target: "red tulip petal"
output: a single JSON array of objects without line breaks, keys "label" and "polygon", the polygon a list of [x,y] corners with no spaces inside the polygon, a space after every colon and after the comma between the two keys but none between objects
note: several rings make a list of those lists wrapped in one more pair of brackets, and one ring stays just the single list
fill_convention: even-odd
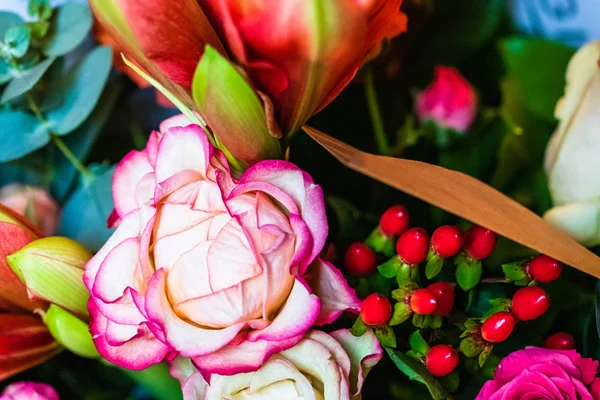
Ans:
[{"label": "red tulip petal", "polygon": [[209,44],[225,55],[225,52],[220,41],[207,18],[196,0],[180,0],[176,1],[164,0],[119,0],[125,16],[131,27],[142,50],[147,58],[152,61],[175,83],[187,88],[191,87],[194,71],[202,55],[205,45]]}]

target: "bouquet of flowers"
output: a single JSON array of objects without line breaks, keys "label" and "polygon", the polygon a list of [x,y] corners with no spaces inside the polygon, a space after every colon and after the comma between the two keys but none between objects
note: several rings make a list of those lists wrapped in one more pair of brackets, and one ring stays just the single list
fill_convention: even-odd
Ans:
[{"label": "bouquet of flowers", "polygon": [[[455,5],[441,0],[92,0],[88,1],[5,0],[0,9],[0,375],[0,400],[114,399],[255,400],[456,399],[600,399],[599,359],[600,259],[595,252],[600,240],[600,181],[594,171],[600,163],[598,129],[600,110],[600,43],[592,40],[574,5],[495,0],[468,0]],[[522,7],[539,22],[550,15],[572,18],[582,37],[543,32],[547,39],[526,35]]]}]

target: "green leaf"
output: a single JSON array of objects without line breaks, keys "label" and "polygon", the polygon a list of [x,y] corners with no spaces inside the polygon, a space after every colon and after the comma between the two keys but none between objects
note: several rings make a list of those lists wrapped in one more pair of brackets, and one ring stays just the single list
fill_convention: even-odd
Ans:
[{"label": "green leaf", "polygon": [[101,95],[111,68],[112,52],[110,47],[98,47],[89,53],[84,60],[71,71],[50,90],[58,92],[64,99],[61,105],[47,113],[47,118],[53,132],[59,135],[66,135],[79,127],[92,112]]},{"label": "green leaf", "polygon": [[478,336],[474,335],[470,335],[467,337],[462,339],[460,343],[460,351],[467,357],[475,357],[480,354],[483,350],[485,346]]},{"label": "green leaf", "polygon": [[443,322],[443,318],[441,316],[433,315],[435,314],[431,314],[426,316],[425,323],[426,326],[433,329],[438,329],[442,327]]},{"label": "green leaf", "polygon": [[0,85],[1,85],[9,81],[13,78],[13,72],[9,65],[4,61],[5,60],[0,59]]},{"label": "green leaf", "polygon": [[233,66],[214,48],[207,46],[195,72],[192,85],[192,95],[199,112],[214,132],[217,139],[232,156],[246,165],[251,165],[263,159],[279,158],[281,154],[281,148],[277,137],[281,136],[281,132],[273,131],[277,128],[268,122],[263,104],[255,91]]},{"label": "green leaf", "polygon": [[425,356],[428,352],[430,348],[428,344],[422,336],[420,330],[414,330],[409,336],[409,342],[411,349]]},{"label": "green leaf", "polygon": [[49,58],[33,67],[21,72],[11,80],[4,90],[0,99],[0,105],[19,96],[30,90],[42,77],[55,60],[54,58]]},{"label": "green leaf", "polygon": [[82,357],[89,358],[99,358],[100,356],[94,344],[87,324],[73,315],[52,303],[43,317],[49,331],[56,341],[72,352]]},{"label": "green leaf", "polygon": [[32,17],[40,19],[46,19],[50,18],[52,14],[52,9],[49,0],[29,0],[28,9],[27,7],[28,14]]},{"label": "green leaf", "polygon": [[513,80],[520,95],[520,99],[527,110],[537,116],[551,122],[555,122],[554,113],[555,104],[564,92],[565,73],[568,62],[574,53],[574,49],[547,40],[518,37],[501,40],[499,47],[509,78]]},{"label": "green leaf", "polygon": [[426,320],[426,315],[418,314],[414,314],[413,316],[412,323],[415,327],[420,328],[422,329],[427,327]]},{"label": "green leaf", "polygon": [[401,264],[402,264],[398,256],[394,256],[384,263],[378,266],[377,268],[380,274],[386,278],[394,278],[397,276],[398,270]]},{"label": "green leaf", "polygon": [[434,400],[449,400],[453,398],[444,388],[427,370],[423,364],[413,359],[398,351],[388,347],[384,347],[393,362],[399,370],[411,380],[419,382],[425,385],[428,389],[430,394]]},{"label": "green leaf", "polygon": [[393,308],[393,312],[389,324],[391,326],[395,326],[400,324],[408,320],[413,313],[409,305],[403,302],[399,302],[394,304]]},{"label": "green leaf", "polygon": [[393,328],[386,326],[381,326],[375,329],[375,334],[382,346],[396,348],[396,337]]},{"label": "green leaf", "polygon": [[48,32],[50,27],[50,23],[47,21],[38,21],[36,22],[31,22],[27,23],[27,27],[28,27],[31,33],[31,36],[37,40],[41,40],[42,39],[46,36]]},{"label": "green leaf", "polygon": [[522,262],[518,262],[514,263],[508,263],[502,265],[502,269],[506,277],[507,278],[513,281],[519,281],[527,277],[527,274],[525,266]]},{"label": "green leaf", "polygon": [[470,262],[463,262],[458,265],[456,271],[456,280],[458,284],[463,291],[467,291],[473,288],[480,282],[482,274],[482,266],[480,260],[474,260]]},{"label": "green leaf", "polygon": [[404,302],[408,293],[413,291],[419,288],[418,285],[411,281],[404,281],[399,287],[399,288],[392,291],[392,297],[399,302]]},{"label": "green leaf", "polygon": [[27,113],[14,110],[16,111],[6,111],[0,112],[0,143],[0,162],[4,162],[14,160],[22,157],[44,146],[49,142],[50,138],[48,130],[33,116]]},{"label": "green leaf", "polygon": [[7,31],[11,28],[23,25],[24,23],[23,19],[18,15],[11,12],[4,11],[0,11],[0,38],[3,39]]},{"label": "green leaf", "polygon": [[[101,131],[101,130],[111,113],[115,105],[121,89],[121,85],[112,84],[108,84],[94,110],[88,119],[78,128],[64,139],[65,144],[80,161],[84,161]],[[73,185],[77,175],[77,171],[64,155],[62,152],[55,151],[51,163],[54,168],[50,188],[52,194],[58,201],[64,201],[69,190]]]},{"label": "green leaf", "polygon": [[367,327],[366,325],[360,316],[355,320],[355,321],[350,331],[352,335],[358,337],[363,335],[366,331]]},{"label": "green leaf", "polygon": [[483,349],[479,355],[478,360],[478,364],[481,369],[490,356],[493,349],[493,345],[488,345],[483,348]]},{"label": "green leaf", "polygon": [[507,311],[510,309],[512,303],[511,299],[505,298],[495,298],[489,300],[490,307],[482,317],[480,322],[483,322],[490,316],[498,312]]},{"label": "green leaf", "polygon": [[63,207],[58,234],[74,239],[93,252],[99,250],[114,231],[107,228],[107,220],[113,209],[111,187],[114,168],[92,175],[94,176],[85,179],[82,185],[76,190]]},{"label": "green leaf", "polygon": [[29,29],[24,25],[14,26],[7,30],[4,36],[4,41],[8,55],[17,58],[24,56],[29,48],[30,42],[31,37]]},{"label": "green leaf", "polygon": [[92,26],[92,17],[88,6],[81,4],[71,2],[67,2],[57,9],[52,18],[51,25],[51,29],[43,44],[44,53],[48,56],[58,56],[66,54],[77,47],[86,37]]},{"label": "green leaf", "polygon": [[460,383],[460,379],[458,371],[458,369],[454,369],[451,373],[447,375],[440,378],[439,379],[444,388],[449,392],[452,393],[456,392],[458,388]]},{"label": "green leaf", "polygon": [[388,236],[382,233],[378,225],[366,239],[365,243],[377,253],[380,253],[387,257],[392,257],[396,252],[395,246],[396,242],[395,238],[392,236]]},{"label": "green leaf", "polygon": [[425,273],[428,279],[431,279],[438,275],[441,271],[444,264],[444,258],[439,256],[440,255],[434,255],[427,261]]}]

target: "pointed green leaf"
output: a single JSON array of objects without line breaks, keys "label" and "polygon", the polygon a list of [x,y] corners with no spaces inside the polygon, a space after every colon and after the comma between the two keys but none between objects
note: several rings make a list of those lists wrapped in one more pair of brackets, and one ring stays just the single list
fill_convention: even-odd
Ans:
[{"label": "pointed green leaf", "polygon": [[512,303],[511,299],[505,298],[495,298],[489,300],[490,307],[482,317],[480,322],[484,322],[489,316],[498,312],[507,311],[510,309]]},{"label": "pointed green leaf", "polygon": [[453,398],[444,388],[437,379],[434,378],[427,370],[423,364],[411,358],[400,352],[388,347],[384,347],[393,362],[399,370],[411,380],[419,382],[425,385],[428,389],[431,395],[434,400],[449,400]]},{"label": "pointed green leaf", "polygon": [[440,378],[439,379],[444,388],[449,392],[452,393],[456,392],[458,388],[460,383],[460,379],[458,371],[458,369],[454,369],[451,373],[447,375]]},{"label": "pointed green leaf", "polygon": [[5,11],[0,11],[0,41],[2,41],[7,31],[11,28],[19,26],[24,24],[23,19],[18,15],[14,13]]},{"label": "pointed green leaf", "polygon": [[441,316],[433,315],[435,314],[429,314],[431,315],[427,315],[424,322],[425,326],[434,329],[438,329],[442,327],[443,319]]},{"label": "pointed green leaf", "polygon": [[395,278],[398,272],[400,266],[402,263],[397,255],[392,257],[387,261],[377,267],[380,274],[387,278]]},{"label": "pointed green leaf", "polygon": [[271,134],[263,104],[255,91],[230,62],[225,59],[218,51],[211,47],[207,46],[194,74],[192,89],[193,98],[199,112],[206,121],[220,143],[238,160],[248,166],[264,159],[280,158],[281,154],[281,149],[278,139]]},{"label": "pointed green leaf", "polygon": [[399,287],[399,288],[392,291],[392,297],[399,302],[405,302],[406,299],[409,294],[420,287],[413,282],[411,281],[404,281]]},{"label": "pointed green leaf", "polygon": [[428,279],[431,279],[438,275],[441,271],[444,264],[444,258],[439,256],[440,255],[433,255],[427,262],[426,266],[426,270],[425,272]]},{"label": "pointed green leaf", "polygon": [[393,311],[389,324],[391,326],[395,326],[400,324],[408,320],[413,313],[409,305],[403,302],[399,302],[394,304]]},{"label": "pointed green leaf", "polygon": [[387,347],[396,348],[396,338],[394,330],[389,326],[381,326],[375,329],[375,334],[382,346]]},{"label": "pointed green leaf", "polygon": [[26,286],[31,296],[56,304],[86,318],[88,314],[87,307],[89,293],[83,282],[84,266],[92,256],[90,252],[78,243],[70,239],[62,237],[49,237],[33,241],[18,251],[8,256],[7,260],[11,268]]},{"label": "pointed green leaf", "polygon": [[89,358],[99,358],[100,356],[94,344],[87,324],[73,315],[55,305],[51,305],[43,317],[49,331],[58,343],[72,352],[82,357]]},{"label": "pointed green leaf", "polygon": [[67,2],[58,8],[52,17],[51,29],[43,44],[45,54],[49,56],[58,56],[63,55],[73,50],[84,40],[91,29],[92,25],[92,17],[88,6],[72,2]]},{"label": "pointed green leaf", "polygon": [[473,288],[480,282],[482,274],[482,266],[480,260],[472,260],[468,262],[463,262],[458,265],[456,271],[456,279],[458,284],[463,291],[467,291]]},{"label": "pointed green leaf", "polygon": [[42,62],[20,73],[11,80],[4,90],[0,99],[0,105],[19,96],[30,90],[42,77],[55,60],[54,58],[48,58]]},{"label": "pointed green leaf", "polygon": [[478,360],[478,364],[481,369],[488,359],[493,349],[493,345],[488,345],[483,348],[483,349],[479,355]]},{"label": "pointed green leaf", "polygon": [[475,357],[481,353],[485,346],[477,335],[471,335],[462,339],[460,345],[460,351],[467,357]]},{"label": "pointed green leaf", "polygon": [[422,336],[420,330],[414,330],[409,336],[409,342],[411,349],[425,356],[426,356],[430,348],[428,344]]},{"label": "pointed green leaf", "polygon": [[425,328],[427,327],[426,320],[426,315],[418,314],[414,314],[413,317],[412,322],[415,327],[420,328]]},{"label": "pointed green leaf", "polygon": [[47,113],[48,122],[53,132],[59,135],[66,135],[80,126],[92,112],[98,101],[108,78],[112,63],[112,49],[103,46],[95,49],[88,54],[85,59],[49,90],[57,92],[62,96],[64,102],[57,108],[53,109]]},{"label": "pointed green leaf", "polygon": [[520,262],[515,263],[508,263],[502,265],[502,269],[506,277],[507,278],[513,281],[520,281],[528,276],[526,270],[525,265]]},{"label": "pointed green leaf", "polygon": [[14,160],[22,157],[46,145],[50,139],[49,131],[32,115],[21,111],[4,111],[0,112],[0,144],[0,162],[4,162]]}]

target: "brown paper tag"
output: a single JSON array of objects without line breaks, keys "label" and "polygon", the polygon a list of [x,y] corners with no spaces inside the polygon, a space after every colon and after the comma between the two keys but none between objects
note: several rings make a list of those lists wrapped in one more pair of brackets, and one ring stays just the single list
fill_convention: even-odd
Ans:
[{"label": "brown paper tag", "polygon": [[600,279],[600,258],[578,243],[564,232],[550,224],[528,209],[490,186],[466,174],[423,162],[375,155],[361,151],[308,126],[303,126],[304,131],[346,166],[354,170],[477,224],[485,227],[503,236],[596,277]]}]

